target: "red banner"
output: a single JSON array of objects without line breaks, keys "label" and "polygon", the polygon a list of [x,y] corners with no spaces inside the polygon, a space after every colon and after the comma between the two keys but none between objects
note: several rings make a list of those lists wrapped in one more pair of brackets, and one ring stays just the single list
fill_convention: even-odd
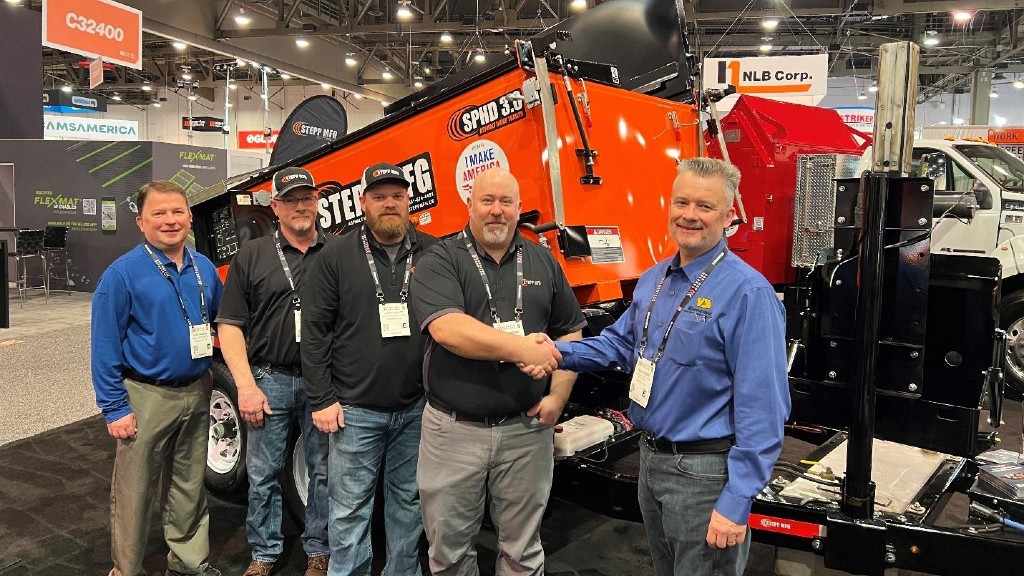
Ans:
[{"label": "red banner", "polygon": [[[257,131],[238,131],[238,149],[247,149],[266,150],[264,142],[265,138],[263,130]],[[273,130],[270,139],[270,144],[269,148],[273,149],[279,134],[279,130]]]}]

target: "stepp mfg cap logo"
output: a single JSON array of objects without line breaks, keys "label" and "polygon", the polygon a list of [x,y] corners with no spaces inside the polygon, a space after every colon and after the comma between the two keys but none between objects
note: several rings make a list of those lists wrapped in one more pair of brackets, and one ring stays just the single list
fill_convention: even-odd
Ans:
[{"label": "stepp mfg cap logo", "polygon": [[281,178],[281,183],[285,184],[295,179],[309,180],[306,174],[299,173],[292,174],[286,175]]},{"label": "stepp mfg cap logo", "polygon": [[384,176],[394,176],[399,178],[403,178],[402,173],[396,170],[388,168],[382,169],[377,169],[372,172],[371,177],[374,178],[378,178]]}]

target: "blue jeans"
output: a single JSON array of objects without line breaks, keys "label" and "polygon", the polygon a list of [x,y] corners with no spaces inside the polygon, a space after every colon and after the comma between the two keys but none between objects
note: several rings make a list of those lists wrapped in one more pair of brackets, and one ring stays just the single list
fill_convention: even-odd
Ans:
[{"label": "blue jeans", "polygon": [[750,542],[749,528],[744,543],[722,549],[708,547],[706,539],[711,514],[727,479],[727,453],[681,455],[653,452],[642,439],[640,445],[640,470],[638,496],[657,576],[742,576],[746,565]]},{"label": "blue jeans", "polygon": [[264,425],[260,428],[248,427],[246,460],[249,482],[246,528],[253,559],[265,562],[274,562],[283,552],[281,480],[291,446],[289,440],[293,426],[297,425],[304,441],[308,479],[305,530],[302,536],[302,543],[307,556],[329,555],[327,528],[328,509],[327,456],[328,446],[327,437],[312,425],[311,411],[301,378],[253,367],[252,371],[256,384],[266,396],[272,412],[264,415]]},{"label": "blue jeans", "polygon": [[384,516],[386,539],[386,564],[381,576],[421,576],[417,547],[423,528],[416,478],[421,422],[425,401],[421,398],[417,403],[400,412],[382,412],[354,406],[343,406],[345,427],[330,435],[329,469],[331,557],[329,576],[370,576],[372,563],[371,522],[378,472],[384,459]]}]

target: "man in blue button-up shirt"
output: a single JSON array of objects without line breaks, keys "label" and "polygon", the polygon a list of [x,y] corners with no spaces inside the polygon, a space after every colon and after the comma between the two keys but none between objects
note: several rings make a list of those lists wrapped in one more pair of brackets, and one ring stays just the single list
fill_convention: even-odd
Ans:
[{"label": "man in blue button-up shirt", "polygon": [[212,339],[210,324],[217,313],[223,288],[215,267],[207,258],[185,247],[192,219],[183,189],[171,182],[155,181],[141,187],[137,200],[139,215],[136,219],[146,241],[116,260],[99,279],[92,303],[92,376],[98,405],[105,417],[109,434],[117,440],[111,499],[111,548],[114,576],[141,576],[154,495],[161,494],[163,533],[169,549],[167,575],[194,574],[217,576],[221,572],[209,566],[208,513],[204,484],[209,418],[209,394],[202,380],[211,367]]},{"label": "man in blue button-up shirt", "polygon": [[735,217],[732,205],[741,174],[733,165],[715,159],[697,158],[683,162],[673,185],[668,221],[670,234],[679,246],[678,254],[643,273],[636,287],[633,301],[624,315],[597,337],[555,344],[563,356],[562,368],[581,372],[616,367],[633,372],[629,418],[644,433],[640,448],[639,499],[658,576],[743,573],[749,547],[747,521],[753,499],[766,484],[782,445],[783,425],[791,408],[786,369],[784,311],[767,279],[726,249],[723,232]]}]

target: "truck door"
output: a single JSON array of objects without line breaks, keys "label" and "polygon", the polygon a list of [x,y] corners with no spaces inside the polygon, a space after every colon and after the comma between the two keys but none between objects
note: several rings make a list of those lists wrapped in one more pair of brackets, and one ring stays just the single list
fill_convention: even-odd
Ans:
[{"label": "truck door", "polygon": [[999,208],[993,200],[993,194],[985,185],[984,178],[968,163],[962,162],[946,151],[933,148],[914,148],[911,171],[912,175],[932,178],[935,183],[936,206],[955,204],[963,205],[973,200],[979,205],[972,218],[948,209],[940,209],[934,215],[932,237],[932,252],[986,255],[996,248]]}]

